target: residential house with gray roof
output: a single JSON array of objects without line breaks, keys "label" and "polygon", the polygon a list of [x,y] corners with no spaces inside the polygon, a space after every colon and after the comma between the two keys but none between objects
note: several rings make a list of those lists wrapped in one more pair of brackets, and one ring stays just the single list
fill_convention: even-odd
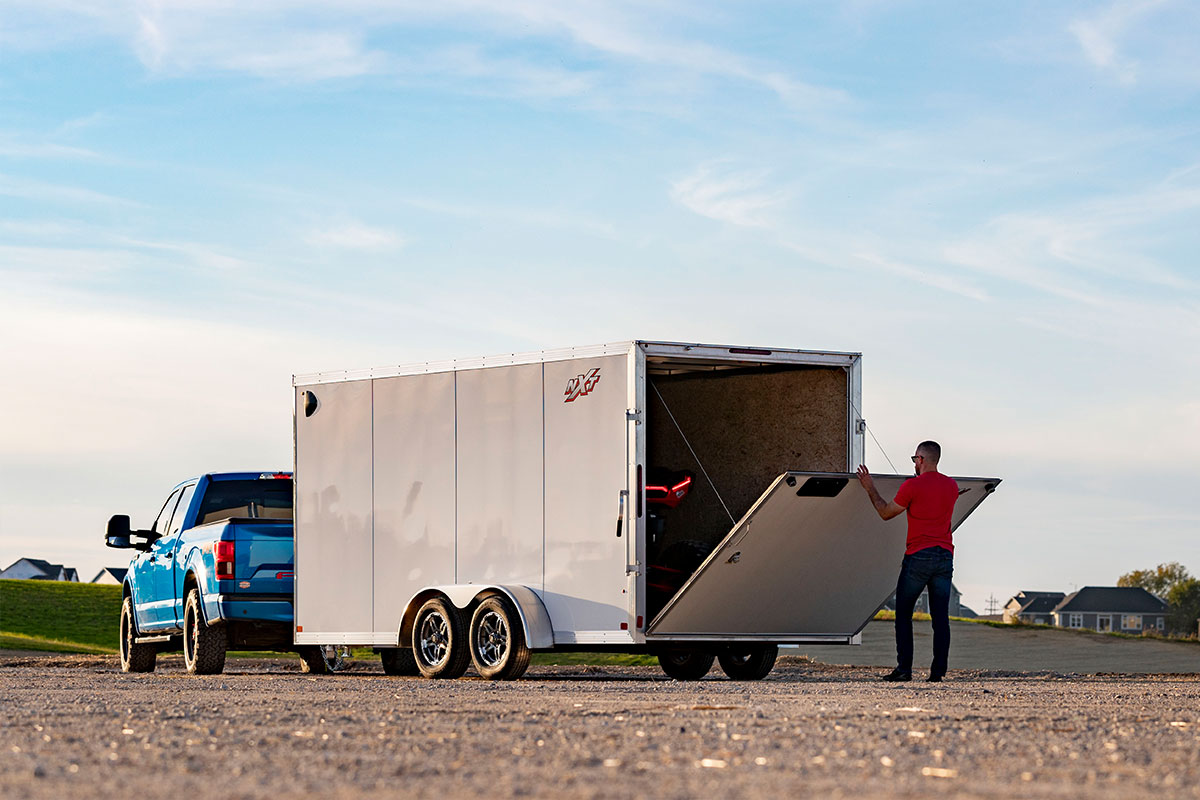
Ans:
[{"label": "residential house with gray roof", "polygon": [[1062,592],[1021,590],[1004,605],[1002,618],[1003,622],[1011,624],[1017,623],[1053,625],[1052,611],[1067,596]]},{"label": "residential house with gray roof", "polygon": [[48,580],[53,581],[67,581],[78,582],[78,576],[75,568],[71,568],[58,564],[53,564],[41,559],[22,558],[0,572],[0,579]]},{"label": "residential house with gray roof", "polygon": [[1055,625],[1060,627],[1089,629],[1104,632],[1119,632],[1139,634],[1143,632],[1160,632],[1165,629],[1167,606],[1166,602],[1140,587],[1085,587],[1069,595],[1054,607],[1052,614]]}]

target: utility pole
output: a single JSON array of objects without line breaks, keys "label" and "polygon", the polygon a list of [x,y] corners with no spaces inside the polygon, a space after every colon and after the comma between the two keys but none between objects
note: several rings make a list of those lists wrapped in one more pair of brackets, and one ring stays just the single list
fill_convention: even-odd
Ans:
[{"label": "utility pole", "polygon": [[989,595],[989,597],[987,601],[986,610],[987,615],[991,616],[997,613],[999,606],[998,600],[995,598],[994,593]]}]

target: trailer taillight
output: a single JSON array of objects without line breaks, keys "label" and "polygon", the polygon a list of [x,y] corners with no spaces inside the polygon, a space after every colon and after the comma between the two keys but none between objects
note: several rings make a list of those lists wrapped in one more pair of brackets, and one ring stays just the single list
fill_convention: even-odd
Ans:
[{"label": "trailer taillight", "polygon": [[215,569],[217,580],[232,580],[234,576],[235,546],[234,541],[217,541],[214,546]]}]

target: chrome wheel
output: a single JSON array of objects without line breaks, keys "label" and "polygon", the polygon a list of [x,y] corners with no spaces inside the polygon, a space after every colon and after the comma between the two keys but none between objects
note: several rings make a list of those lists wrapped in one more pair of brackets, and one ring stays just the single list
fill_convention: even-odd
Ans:
[{"label": "chrome wheel", "polygon": [[478,619],[475,640],[475,656],[478,662],[487,667],[496,667],[503,663],[509,644],[509,630],[505,619],[498,612],[489,610]]},{"label": "chrome wheel", "polygon": [[442,666],[448,658],[451,639],[449,624],[448,620],[438,611],[433,611],[426,615],[422,621],[418,637],[419,648],[424,662],[429,666],[434,668]]}]

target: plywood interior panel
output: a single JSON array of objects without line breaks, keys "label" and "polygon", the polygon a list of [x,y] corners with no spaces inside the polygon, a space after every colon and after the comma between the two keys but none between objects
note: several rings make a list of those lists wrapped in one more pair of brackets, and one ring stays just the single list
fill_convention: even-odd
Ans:
[{"label": "plywood interior panel", "polygon": [[847,470],[847,373],[841,367],[786,367],[749,370],[737,373],[704,373],[650,377],[651,387],[647,392],[647,428],[648,466],[695,472],[691,493],[679,507],[670,511],[662,548],[682,540],[696,540],[715,547],[733,525],[665,409],[666,404],[737,521],[775,478],[785,471],[840,472]]}]

